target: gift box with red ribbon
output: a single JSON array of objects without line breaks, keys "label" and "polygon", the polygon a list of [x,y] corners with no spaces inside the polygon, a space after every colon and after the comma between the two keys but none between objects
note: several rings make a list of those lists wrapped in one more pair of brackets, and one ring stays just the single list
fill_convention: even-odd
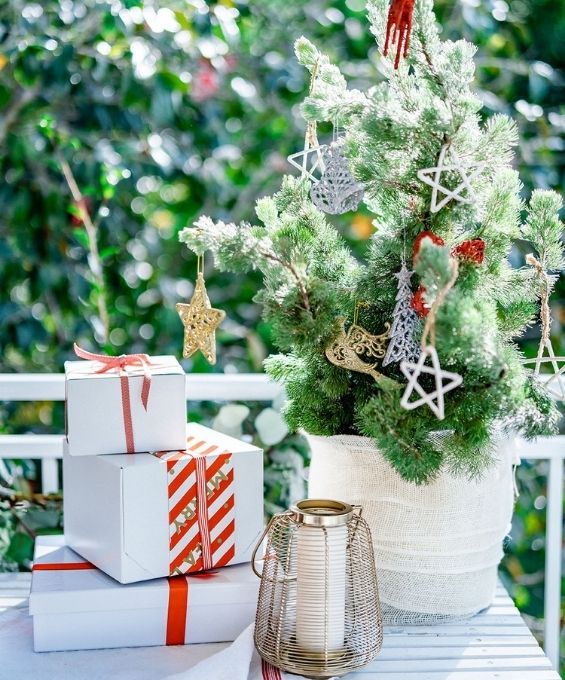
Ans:
[{"label": "gift box with red ribbon", "polygon": [[65,497],[65,536],[67,545],[122,584],[168,576],[196,572],[250,561],[253,549],[263,528],[263,457],[261,449],[192,422],[187,426],[182,451],[83,457],[64,454],[63,464]]},{"label": "gift box with red ribbon", "polygon": [[49,536],[37,538],[29,606],[33,621],[35,651],[54,651],[232,641],[254,620],[259,583],[249,563],[189,576],[175,576],[138,584],[121,585],[86,561],[65,545],[62,537]]},{"label": "gift box with red ribbon", "polygon": [[75,353],[85,361],[65,361],[66,385],[66,431],[69,454],[77,456],[86,456],[180,449],[184,446],[186,419],[186,404],[185,373],[176,358],[172,356],[150,356],[143,354],[122,355],[117,357],[90,353],[75,345]]}]

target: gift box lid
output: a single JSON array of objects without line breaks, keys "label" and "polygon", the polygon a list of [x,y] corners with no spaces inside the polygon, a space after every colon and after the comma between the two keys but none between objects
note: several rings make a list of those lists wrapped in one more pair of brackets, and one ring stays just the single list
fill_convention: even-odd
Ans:
[{"label": "gift box lid", "polygon": [[186,579],[188,583],[188,596],[191,607],[256,602],[259,580],[247,563],[187,576],[178,576],[122,585],[86,561],[65,545],[62,536],[37,537],[29,605],[30,615],[125,609],[161,609],[167,606],[170,579]]},{"label": "gift box lid", "polygon": [[[67,380],[81,379],[85,377],[100,379],[120,377],[117,370],[110,370],[103,372],[96,372],[98,368],[104,366],[99,362],[95,361],[77,360],[64,361],[64,367]],[[174,355],[170,355],[149,356],[150,361],[149,366],[152,376],[159,375],[184,374],[184,370]],[[144,375],[144,368],[140,365],[130,365],[126,367],[127,375],[131,377]]]}]

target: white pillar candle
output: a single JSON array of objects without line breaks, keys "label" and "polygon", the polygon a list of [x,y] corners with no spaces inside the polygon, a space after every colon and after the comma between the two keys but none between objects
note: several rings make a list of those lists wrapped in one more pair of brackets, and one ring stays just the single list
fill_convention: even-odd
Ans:
[{"label": "white pillar candle", "polygon": [[347,526],[343,525],[323,528],[305,525],[300,525],[297,530],[296,568],[297,580],[296,603],[296,637],[298,646],[304,650],[315,653],[334,652],[343,648],[345,636],[346,555],[347,537]]}]

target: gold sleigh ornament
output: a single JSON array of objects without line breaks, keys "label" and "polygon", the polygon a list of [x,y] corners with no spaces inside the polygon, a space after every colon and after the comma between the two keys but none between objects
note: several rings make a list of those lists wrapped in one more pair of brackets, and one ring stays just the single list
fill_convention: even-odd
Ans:
[{"label": "gold sleigh ornament", "polygon": [[339,334],[326,348],[325,355],[331,363],[341,368],[370,375],[378,382],[391,380],[376,370],[378,360],[382,360],[386,352],[386,345],[390,331],[390,323],[386,323],[384,332],[379,335],[373,335],[357,324],[355,319],[347,332],[345,328],[345,318],[339,317],[340,330]]},{"label": "gold sleigh ornament", "polygon": [[184,327],[183,358],[190,358],[196,351],[200,350],[208,362],[212,365],[216,363],[216,353],[215,332],[225,317],[225,311],[218,309],[212,308],[205,285],[203,271],[203,257],[199,255],[197,267],[197,278],[193,295],[190,303],[177,303],[176,308]]}]

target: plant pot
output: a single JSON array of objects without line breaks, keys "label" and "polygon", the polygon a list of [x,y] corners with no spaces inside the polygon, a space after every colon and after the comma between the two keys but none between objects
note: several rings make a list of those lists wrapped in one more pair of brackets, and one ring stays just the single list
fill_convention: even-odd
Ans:
[{"label": "plant pot", "polygon": [[497,568],[503,554],[503,541],[510,528],[514,501],[512,440],[499,443],[497,461],[478,479],[473,480],[444,471],[430,484],[418,485],[405,481],[394,469],[369,439],[361,436],[338,435],[329,437],[306,435],[312,455],[309,477],[309,497],[329,498],[360,505],[372,532],[377,567],[380,597],[386,622],[421,624],[447,622],[472,616],[492,603],[497,581]]}]

